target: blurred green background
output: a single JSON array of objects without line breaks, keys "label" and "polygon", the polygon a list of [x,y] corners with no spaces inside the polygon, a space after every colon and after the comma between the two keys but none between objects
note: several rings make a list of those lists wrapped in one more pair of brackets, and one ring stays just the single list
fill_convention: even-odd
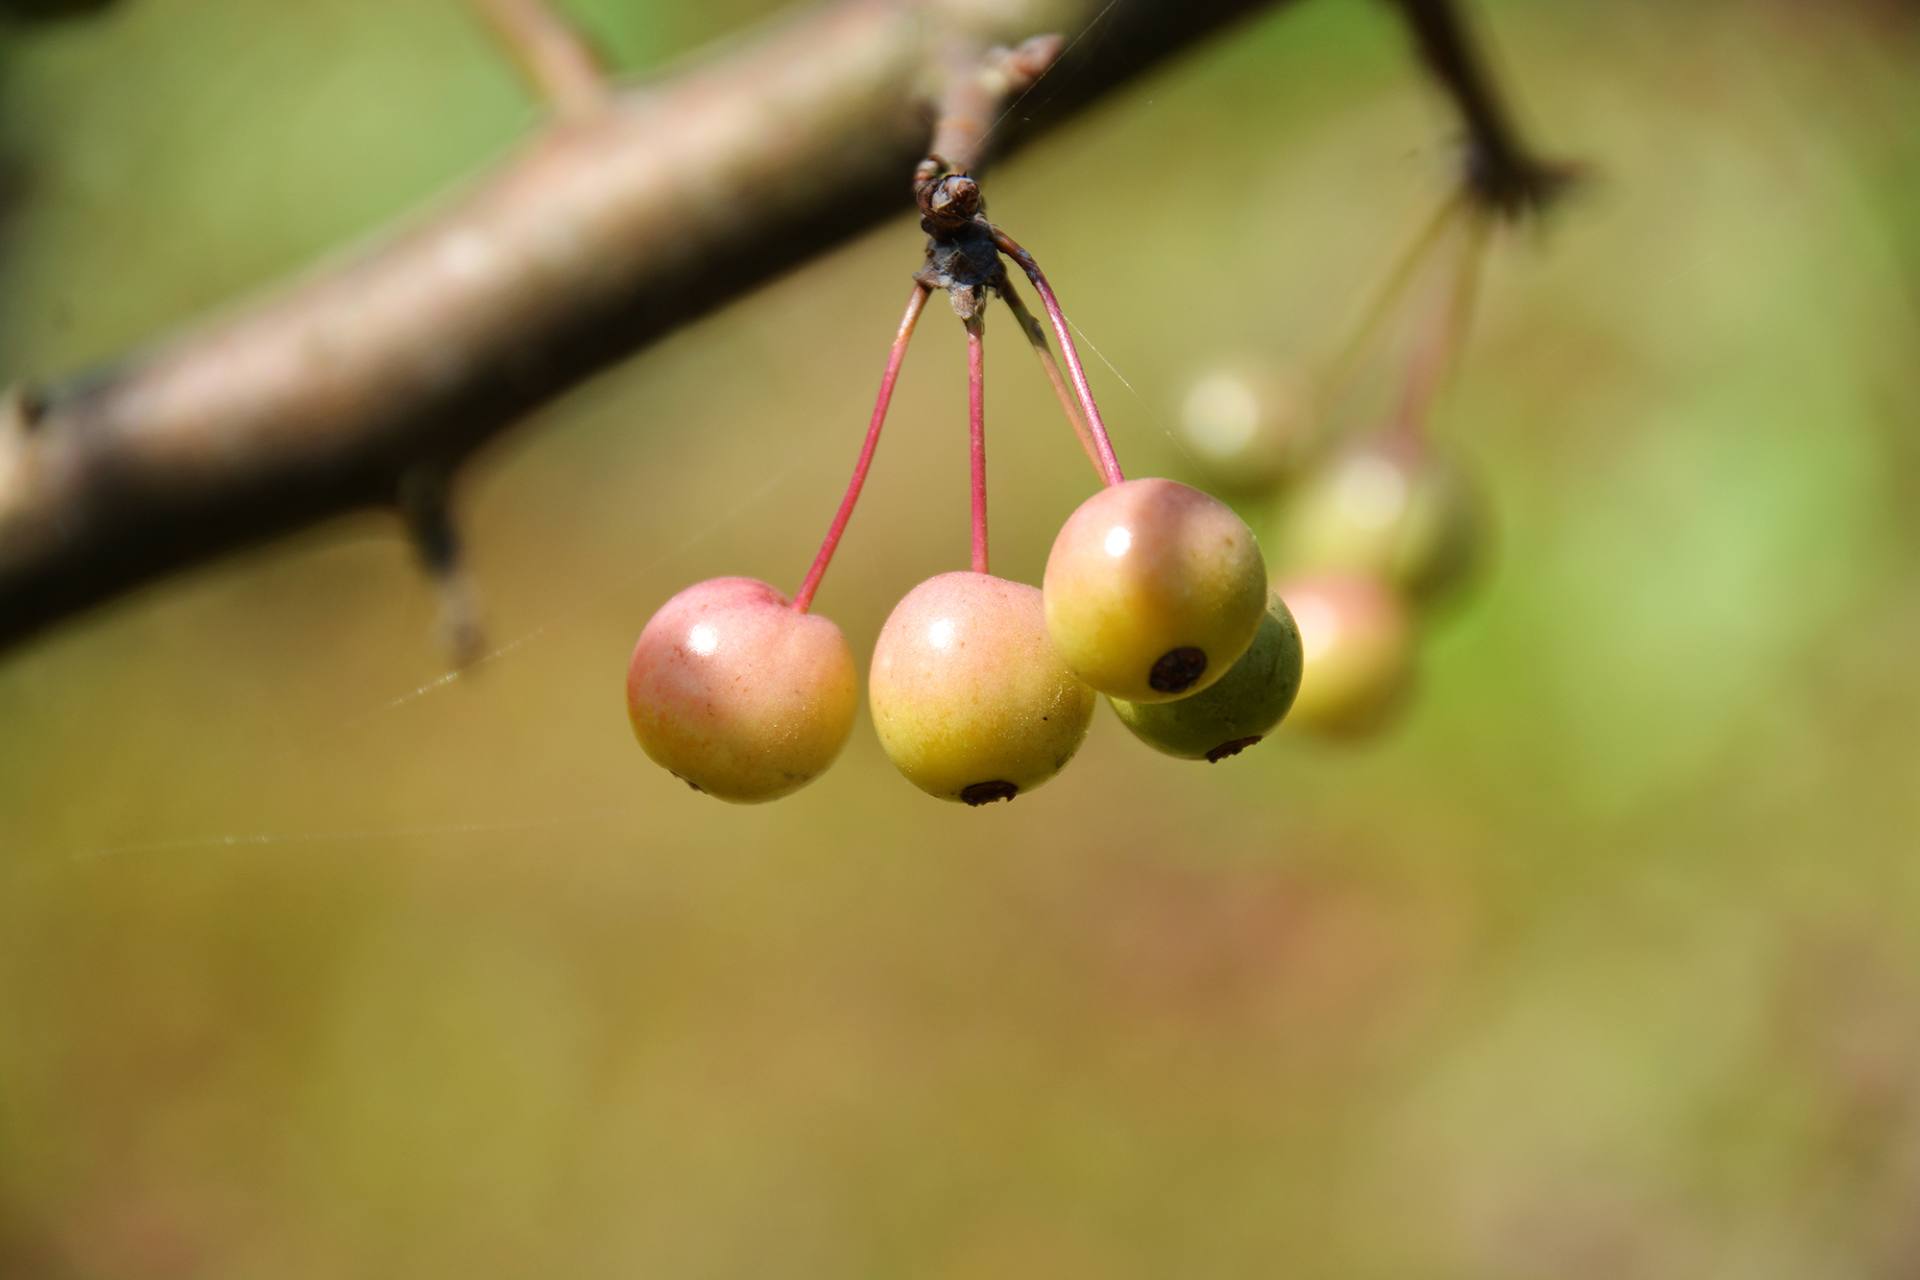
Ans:
[{"label": "blurred green background", "polygon": [[[790,801],[738,809],[693,796],[634,747],[619,689],[633,635],[668,594],[717,573],[796,584],[840,493],[921,236],[903,216],[588,385],[486,455],[459,494],[495,652],[467,677],[442,681],[431,599],[390,519],[355,518],[159,586],[0,658],[0,1277],[825,1276],[1901,1277],[1920,1265],[1920,153],[1916,29],[1887,5],[1489,0],[1480,9],[1514,93],[1541,137],[1602,175],[1545,233],[1500,242],[1471,351],[1437,426],[1483,476],[1500,530],[1492,572],[1428,633],[1419,699],[1393,733],[1355,748],[1281,738],[1217,768],[1152,756],[1104,713],[1072,768],[1018,803],[971,812],[930,800],[894,775],[863,720],[837,768]],[[3,36],[0,131],[11,193],[0,226],[0,381],[82,368],[350,243],[506,149],[537,117],[456,0],[127,0],[108,18]],[[1039,254],[1101,360],[1093,373],[1130,472],[1191,475],[1170,431],[1188,381],[1226,355],[1296,363],[1326,354],[1393,245],[1442,191],[1453,127],[1382,5],[1308,0],[1256,21],[996,170],[993,212]],[[937,304],[910,360],[872,485],[818,602],[864,653],[894,599],[966,556],[963,342]],[[1002,316],[988,360],[996,569],[1036,581],[1053,531],[1090,483],[1044,383]],[[637,76],[759,19],[765,0],[581,0],[571,6]],[[1137,223],[1118,223],[1095,193],[1116,173],[1146,176]]]}]

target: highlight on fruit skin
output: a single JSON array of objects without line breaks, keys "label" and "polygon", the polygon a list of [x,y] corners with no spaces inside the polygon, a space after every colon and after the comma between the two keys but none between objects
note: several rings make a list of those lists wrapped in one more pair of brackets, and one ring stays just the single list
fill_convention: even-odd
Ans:
[{"label": "highlight on fruit skin", "polygon": [[634,734],[649,757],[697,790],[723,800],[745,803],[771,800],[793,792],[823,772],[834,761],[850,735],[858,700],[858,679],[852,653],[839,627],[825,617],[795,611],[790,600],[764,581],[727,576],[696,583],[673,597],[652,616],[639,636],[627,672],[627,702]]},{"label": "highlight on fruit skin", "polygon": [[1316,392],[1310,378],[1296,367],[1245,362],[1209,370],[1190,385],[1178,415],[1179,439],[1211,481],[1226,489],[1244,493],[1272,489],[1299,474],[1312,451],[1317,430]]},{"label": "highlight on fruit skin", "polygon": [[1447,454],[1417,440],[1388,435],[1356,443],[1334,454],[1305,478],[1284,503],[1278,519],[1277,557],[1289,571],[1341,571],[1377,576],[1418,603],[1432,603],[1469,577],[1480,555],[1486,534],[1482,502],[1464,469]]},{"label": "highlight on fruit skin", "polygon": [[1286,724],[1328,736],[1360,736],[1384,728],[1410,691],[1414,673],[1414,630],[1411,616],[1398,594],[1379,580],[1362,575],[1333,573],[1285,580],[1275,585],[1297,622],[1304,656],[1301,684]]},{"label": "highlight on fruit skin", "polygon": [[1253,533],[1228,506],[1204,492],[1165,478],[1144,478],[1107,487],[1083,503],[1065,522],[1049,555],[1042,587],[1048,633],[1067,666],[1082,680],[1104,694],[1134,702],[1163,702],[1197,693],[1223,677],[1253,640],[1268,597],[1265,565]]},{"label": "highlight on fruit skin", "polygon": [[1284,600],[1273,594],[1251,645],[1222,679],[1196,695],[1170,702],[1143,704],[1117,699],[1109,700],[1120,720],[1141,742],[1171,756],[1216,763],[1260,742],[1286,717],[1301,686],[1303,659],[1302,636]]},{"label": "highlight on fruit skin", "polygon": [[869,679],[869,705],[882,748],[903,775],[931,796],[975,805],[1016,797],[1053,778],[1078,750],[1090,725],[1096,695],[1067,669],[1048,639],[1039,589],[974,571],[939,574],[916,587],[896,605],[877,639]]}]

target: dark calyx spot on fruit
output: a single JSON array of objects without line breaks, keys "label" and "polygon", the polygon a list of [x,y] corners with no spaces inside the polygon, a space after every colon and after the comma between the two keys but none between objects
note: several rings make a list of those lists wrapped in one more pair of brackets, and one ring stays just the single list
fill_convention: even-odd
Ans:
[{"label": "dark calyx spot on fruit", "polygon": [[1180,693],[1192,687],[1204,673],[1207,667],[1207,656],[1199,648],[1189,646],[1169,650],[1155,662],[1150,672],[1149,681],[1152,688],[1163,693]]},{"label": "dark calyx spot on fruit", "polygon": [[677,773],[673,773],[673,776],[677,778],[688,786],[692,790],[698,793],[704,793],[703,788],[693,781]]},{"label": "dark calyx spot on fruit", "polygon": [[996,780],[970,784],[961,790],[960,799],[969,806],[976,807],[997,801],[1005,800],[1009,801],[1017,796],[1019,789],[1017,785],[1003,780]]},{"label": "dark calyx spot on fruit", "polygon": [[1216,763],[1233,756],[1263,740],[1260,734],[1221,743],[1207,752],[1205,758],[1210,763]]}]

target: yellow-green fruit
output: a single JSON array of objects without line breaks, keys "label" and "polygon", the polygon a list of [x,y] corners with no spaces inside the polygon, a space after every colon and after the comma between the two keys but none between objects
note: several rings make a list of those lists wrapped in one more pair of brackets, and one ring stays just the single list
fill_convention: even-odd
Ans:
[{"label": "yellow-green fruit", "polygon": [[1277,595],[1271,597],[1252,644],[1222,679],[1198,694],[1171,702],[1142,704],[1112,698],[1111,703],[1122,722],[1146,745],[1180,758],[1218,762],[1258,743],[1280,723],[1293,703],[1302,681],[1302,637],[1285,603]]},{"label": "yellow-green fruit", "polygon": [[1108,487],[1087,500],[1069,517],[1053,544],[1043,582],[1047,630],[1063,660],[1080,679],[1105,694],[1135,702],[1163,702],[1197,693],[1222,677],[1252,642],[1267,598],[1266,569],[1253,533],[1229,507],[1210,495],[1170,480],[1149,477]]},{"label": "yellow-green fruit", "polygon": [[1329,736],[1359,736],[1383,727],[1403,702],[1413,680],[1414,640],[1411,619],[1398,594],[1378,580],[1357,575],[1333,574],[1284,581],[1276,586],[1298,624],[1303,653],[1302,683],[1286,723]]},{"label": "yellow-green fruit", "polygon": [[1214,370],[1197,379],[1188,390],[1179,415],[1180,439],[1213,483],[1240,492],[1270,489],[1292,478],[1301,468],[1311,450],[1316,429],[1313,388],[1304,374],[1288,367],[1262,367],[1249,362],[1241,366]]},{"label": "yellow-green fruit", "polygon": [[1013,797],[1045,782],[1066,765],[1085,737],[1094,708],[1094,692],[1073,676],[1053,649],[1046,632],[1039,589],[980,573],[956,572],[937,576],[917,586],[893,610],[877,639],[869,680],[870,706],[879,740],[890,759],[910,781],[934,796],[976,805]]},{"label": "yellow-green fruit", "polygon": [[824,771],[834,760],[849,736],[857,705],[858,681],[852,654],[840,629],[827,618],[795,611],[789,599],[764,582],[731,576],[697,583],[670,599],[646,624],[633,651],[627,678],[628,709],[635,735],[648,756],[699,791],[733,802],[759,802],[789,794]]},{"label": "yellow-green fruit", "polygon": [[1327,460],[1292,493],[1281,510],[1277,558],[1289,572],[1341,571],[1377,576],[1419,602],[1429,603],[1462,582],[1471,572],[1485,535],[1481,503],[1462,468],[1419,442],[1386,436],[1345,449]]}]

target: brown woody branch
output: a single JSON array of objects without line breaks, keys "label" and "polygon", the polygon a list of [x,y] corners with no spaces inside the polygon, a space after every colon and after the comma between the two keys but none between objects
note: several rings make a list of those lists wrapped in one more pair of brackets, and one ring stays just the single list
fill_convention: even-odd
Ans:
[{"label": "brown woody branch", "polygon": [[[353,261],[289,285],[234,315],[171,339],[112,367],[0,400],[0,647],[163,573],[353,509],[396,506],[420,476],[441,477],[505,426],[635,350],[908,204],[907,177],[927,148],[927,99],[953,41],[1012,45],[1039,30],[1079,31],[1098,20],[1097,55],[1064,59],[1042,85],[1047,126],[1268,0],[838,0],[668,82],[588,102],[585,95],[495,171]],[[1018,110],[993,135],[1007,149],[1037,131]]]}]

